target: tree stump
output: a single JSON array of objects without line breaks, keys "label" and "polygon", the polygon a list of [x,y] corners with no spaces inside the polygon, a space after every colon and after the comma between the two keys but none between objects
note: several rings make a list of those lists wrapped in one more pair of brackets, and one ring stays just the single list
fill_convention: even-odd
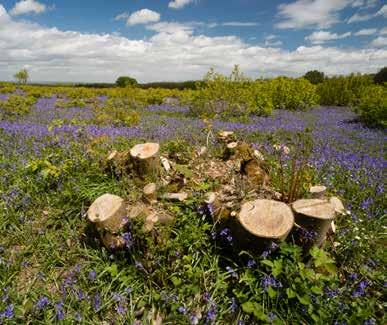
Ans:
[{"label": "tree stump", "polygon": [[294,217],[292,211],[285,203],[271,200],[259,199],[258,200],[250,201],[243,204],[239,213],[236,218],[231,218],[230,221],[231,222],[230,227],[240,246],[255,251],[261,251],[273,241],[285,240],[294,225]]},{"label": "tree stump", "polygon": [[118,196],[110,194],[104,194],[95,200],[89,208],[87,213],[88,219],[91,223],[95,225],[101,240],[105,247],[111,250],[123,248],[125,243],[120,233],[120,232],[124,230],[128,222],[126,206],[123,199]]},{"label": "tree stump", "polygon": [[159,150],[160,147],[158,143],[146,143],[144,144],[139,144],[130,149],[130,155],[133,161],[134,169],[137,174],[141,179],[145,179],[147,177],[155,178],[159,173],[160,169],[160,165]]},{"label": "tree stump", "polygon": [[326,187],[321,185],[316,185],[318,186],[312,186],[309,191],[314,199],[323,199],[325,196],[327,188]]},{"label": "tree stump", "polygon": [[318,199],[302,199],[292,203],[292,208],[295,213],[296,223],[303,228],[309,231],[312,231],[316,233],[314,240],[314,243],[319,247],[325,241],[327,233],[331,226],[331,222],[335,219],[335,211],[331,204],[327,201]]},{"label": "tree stump", "polygon": [[344,206],[341,200],[337,197],[331,197],[329,200],[330,204],[334,207],[335,212],[338,214],[345,214],[346,211]]},{"label": "tree stump", "polygon": [[116,177],[120,177],[129,172],[129,154],[126,150],[126,152],[119,152],[116,150],[112,150],[114,151],[111,151],[103,164],[106,171],[109,171],[113,173]]},{"label": "tree stump", "polygon": [[99,231],[105,230],[113,234],[118,232],[124,227],[127,222],[127,213],[126,206],[123,199],[118,196],[110,194],[104,194],[95,200],[89,208],[87,214],[88,218],[91,223],[95,224]]},{"label": "tree stump", "polygon": [[148,183],[143,189],[143,194],[146,201],[150,203],[155,203],[157,200],[157,187],[155,183]]}]

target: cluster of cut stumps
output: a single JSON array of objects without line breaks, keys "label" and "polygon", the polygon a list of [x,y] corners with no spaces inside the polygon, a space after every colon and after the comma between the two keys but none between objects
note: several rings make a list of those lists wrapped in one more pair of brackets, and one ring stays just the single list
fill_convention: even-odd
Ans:
[{"label": "cluster of cut stumps", "polygon": [[[336,216],[346,213],[340,198],[326,196],[326,187],[313,185],[310,189],[310,198],[297,200],[289,205],[281,201],[281,194],[270,188],[269,171],[263,156],[258,150],[254,150],[250,144],[242,141],[237,141],[233,132],[222,131],[218,135],[219,155],[212,157],[205,146],[195,150],[192,157],[182,165],[176,162],[177,153],[167,156],[160,155],[160,146],[156,143],[147,143],[136,145],[127,152],[111,152],[105,162],[105,167],[117,175],[130,174],[142,188],[142,199],[135,202],[126,202],[123,198],[110,194],[105,194],[94,201],[90,207],[87,214],[89,221],[96,226],[102,243],[109,249],[119,249],[125,247],[125,239],[123,235],[126,226],[133,220],[142,221],[144,233],[151,233],[157,225],[173,225],[175,218],[168,210],[171,200],[184,204],[202,182],[211,182],[215,184],[212,191],[205,194],[203,198],[203,205],[214,222],[221,227],[229,227],[238,243],[253,250],[263,248],[268,242],[285,240],[294,229],[302,229],[314,233],[313,244],[321,246],[330,231],[335,231],[334,220]],[[167,192],[168,188],[179,189],[175,192]]]}]

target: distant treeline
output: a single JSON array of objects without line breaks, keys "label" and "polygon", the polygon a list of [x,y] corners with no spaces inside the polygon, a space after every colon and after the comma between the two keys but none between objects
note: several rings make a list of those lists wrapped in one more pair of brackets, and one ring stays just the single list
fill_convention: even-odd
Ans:
[{"label": "distant treeline", "polygon": [[[144,89],[154,88],[169,89],[175,89],[182,90],[189,89],[196,90],[198,81],[184,81],[182,82],[155,82],[149,83],[137,84],[136,87]],[[116,83],[79,83],[81,84],[76,84],[70,86],[89,88],[112,88],[117,87]]]}]

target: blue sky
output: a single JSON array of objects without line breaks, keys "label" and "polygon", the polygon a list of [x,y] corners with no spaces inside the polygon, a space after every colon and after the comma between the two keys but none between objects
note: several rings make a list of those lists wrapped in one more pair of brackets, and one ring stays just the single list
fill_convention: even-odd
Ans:
[{"label": "blue sky", "polygon": [[9,80],[17,69],[24,67],[29,68],[33,80],[88,81],[113,81],[120,74],[130,74],[142,81],[199,79],[211,66],[224,73],[230,70],[233,64],[239,64],[246,73],[255,77],[285,74],[295,76],[300,75],[309,69],[319,68],[329,74],[339,74],[353,72],[372,72],[387,64],[387,4],[381,0],[229,0],[225,1],[215,0],[77,0],[0,0],[0,51],[6,54],[0,60],[0,79]]}]

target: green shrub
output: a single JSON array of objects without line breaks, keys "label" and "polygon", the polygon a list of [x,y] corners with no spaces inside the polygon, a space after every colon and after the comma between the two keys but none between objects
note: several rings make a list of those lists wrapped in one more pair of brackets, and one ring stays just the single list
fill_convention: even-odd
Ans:
[{"label": "green shrub", "polygon": [[240,119],[247,118],[250,114],[259,115],[271,113],[272,107],[269,95],[265,91],[259,92],[264,88],[259,84],[254,82],[241,73],[238,66],[236,66],[229,77],[215,72],[212,68],[204,78],[204,82],[199,85],[199,89],[194,98],[191,107],[191,114],[195,116],[208,117],[212,118],[218,116],[224,119]]},{"label": "green shrub", "polygon": [[356,111],[359,115],[361,120],[367,125],[373,127],[387,127],[387,88],[382,86],[370,86],[365,88],[363,93],[356,108]]},{"label": "green shrub", "polygon": [[325,77],[324,73],[317,70],[311,70],[313,71],[308,71],[303,77],[313,84],[319,84],[323,82],[325,78]]},{"label": "green shrub", "polygon": [[272,98],[275,109],[286,109],[291,110],[306,109],[316,105],[318,102],[318,98],[315,86],[305,79],[301,78],[297,79],[293,79],[285,77],[279,77],[269,81],[272,94]]},{"label": "green shrub", "polygon": [[379,72],[375,74],[374,78],[374,82],[377,84],[382,84],[387,83],[387,67],[383,67]]},{"label": "green shrub", "polygon": [[97,106],[94,121],[98,125],[105,125],[124,126],[129,127],[138,124],[140,120],[140,114],[132,109],[132,104],[124,100],[111,99],[106,102],[104,106],[102,107]]},{"label": "green shrub", "polygon": [[371,76],[367,75],[354,74],[347,76],[333,77],[325,80],[322,84],[318,85],[317,91],[320,97],[320,105],[337,106],[355,106],[357,103],[365,87],[372,85],[373,81]]},{"label": "green shrub", "polygon": [[35,104],[36,100],[35,98],[29,96],[27,97],[19,95],[12,95],[5,101],[0,101],[0,120],[4,118],[9,119],[16,119],[20,117],[29,113],[33,104]]}]

